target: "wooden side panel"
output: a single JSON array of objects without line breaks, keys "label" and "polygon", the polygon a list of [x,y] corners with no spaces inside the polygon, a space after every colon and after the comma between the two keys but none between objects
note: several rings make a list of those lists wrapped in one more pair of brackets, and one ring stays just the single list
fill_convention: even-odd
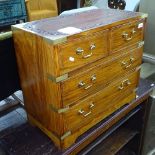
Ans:
[{"label": "wooden side panel", "polygon": [[58,74],[57,65],[55,62],[57,60],[56,53],[56,48],[47,44],[43,39],[27,32],[22,31],[15,29],[17,30],[13,30],[14,44],[15,42],[16,55],[18,63],[19,73],[24,97],[24,101],[27,113],[29,114],[46,128],[52,132],[57,134],[58,135],[62,135],[63,133],[63,125],[62,116],[52,111],[50,107],[51,105],[56,108],[60,108],[61,106],[61,99],[60,84],[53,83],[52,81],[48,80],[47,75],[47,73],[52,74]]}]

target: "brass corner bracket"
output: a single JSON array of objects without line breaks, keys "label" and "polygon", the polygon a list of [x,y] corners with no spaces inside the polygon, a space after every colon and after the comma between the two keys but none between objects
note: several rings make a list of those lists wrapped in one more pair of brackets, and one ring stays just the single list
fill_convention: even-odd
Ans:
[{"label": "brass corner bracket", "polygon": [[59,109],[58,109],[54,107],[50,104],[51,105],[49,105],[51,110],[59,114],[64,113],[69,110],[70,107],[69,106]]},{"label": "brass corner bracket", "polygon": [[43,36],[44,41],[45,41],[50,44],[53,45],[62,44],[60,43],[65,43],[67,41],[67,37],[64,36],[60,37],[59,36],[57,37],[54,38],[54,36],[52,39],[44,37]]},{"label": "brass corner bracket", "polygon": [[71,135],[71,131],[66,132],[63,136],[62,135],[60,139],[63,140],[67,137]]},{"label": "brass corner bracket", "polygon": [[48,79],[56,83],[63,81],[67,79],[68,79],[68,74],[65,74],[61,76],[57,77],[55,77],[49,74],[47,74]]}]

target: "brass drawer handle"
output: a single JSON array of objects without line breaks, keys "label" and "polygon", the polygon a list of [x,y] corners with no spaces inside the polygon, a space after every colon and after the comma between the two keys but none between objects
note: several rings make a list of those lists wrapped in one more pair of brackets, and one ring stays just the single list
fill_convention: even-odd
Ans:
[{"label": "brass drawer handle", "polygon": [[82,48],[77,48],[76,53],[78,55],[82,54],[84,51]]},{"label": "brass drawer handle", "polygon": [[80,87],[82,87],[86,85],[87,84],[82,81],[80,81],[78,85]]},{"label": "brass drawer handle", "polygon": [[[88,85],[86,85],[86,82],[85,84],[82,80],[81,83],[80,81],[78,86],[80,87],[78,88],[83,87],[85,88],[83,89],[86,90],[90,89],[93,85],[92,84]],[[86,87],[84,87],[84,86],[85,86]]]},{"label": "brass drawer handle", "polygon": [[125,62],[126,61],[122,61],[122,63],[121,63],[124,68],[125,69],[130,68],[135,60],[135,58],[131,57],[129,61]]},{"label": "brass drawer handle", "polygon": [[96,79],[97,79],[95,74],[91,76],[91,81],[96,81]]},{"label": "brass drawer handle", "polygon": [[85,117],[89,116],[92,112],[91,110],[95,105],[92,103],[94,102],[90,103],[89,107],[90,111],[88,112],[83,111],[85,110],[80,109],[78,112],[79,114]]},{"label": "brass drawer handle", "polygon": [[[80,81],[78,85],[79,88],[84,87],[84,90],[86,90],[90,89],[93,85],[94,84],[86,85],[86,83],[82,81]],[[96,75],[95,74],[91,76],[91,81],[93,84],[96,80]]]},{"label": "brass drawer handle", "polygon": [[130,34],[126,32],[123,32],[122,37],[126,40],[124,41],[128,41],[132,40],[133,36],[136,32],[134,28],[133,28]]},{"label": "brass drawer handle", "polygon": [[131,85],[131,83],[129,79],[127,79],[123,81],[119,87],[119,90],[122,90],[126,87],[130,85]]},{"label": "brass drawer handle", "polygon": [[93,51],[96,47],[95,44],[91,44],[90,46],[90,50],[89,54],[85,55],[84,52],[85,51],[81,48],[77,48],[76,53],[78,55],[82,55],[82,58],[86,59],[87,58],[91,57],[93,55]]}]

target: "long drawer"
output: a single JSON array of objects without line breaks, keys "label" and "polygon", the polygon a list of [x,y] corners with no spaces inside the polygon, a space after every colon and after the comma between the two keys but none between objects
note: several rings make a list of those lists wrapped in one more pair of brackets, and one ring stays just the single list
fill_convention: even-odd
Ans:
[{"label": "long drawer", "polygon": [[141,64],[142,52],[142,48],[139,48],[135,49],[126,55],[122,57],[109,62],[108,63],[97,66],[94,68],[76,76],[69,79],[65,81],[61,84],[62,91],[62,95],[63,103],[64,106],[69,105],[84,97],[93,93],[96,91],[101,89],[107,85],[112,81],[123,75],[129,71],[130,70],[135,68]]},{"label": "long drawer", "polygon": [[[102,115],[102,120],[121,106],[126,103],[121,103],[121,100],[122,100],[133,92],[133,91],[137,86],[139,78],[139,70],[128,75],[122,79],[120,79],[111,84],[106,88],[89,97],[75,105],[70,108],[70,110],[65,113],[64,112],[64,117],[66,128],[71,131],[73,131],[77,130],[85,125],[89,123],[93,126],[95,121],[96,124],[99,121],[95,118],[99,115]],[[129,102],[133,99],[134,99],[135,95],[134,96]],[[93,122],[92,124],[90,123]]]},{"label": "long drawer", "polygon": [[60,46],[59,57],[60,68],[62,73],[65,73],[73,70],[85,65],[98,59],[101,58],[108,56],[108,30],[105,30],[84,36],[67,43]]},{"label": "long drawer", "polygon": [[130,23],[123,24],[125,25],[120,25],[116,27],[112,28],[110,38],[110,49],[111,53],[113,53],[117,51],[122,48],[129,46],[138,42],[143,41],[144,24],[144,21],[143,20],[139,21]]}]

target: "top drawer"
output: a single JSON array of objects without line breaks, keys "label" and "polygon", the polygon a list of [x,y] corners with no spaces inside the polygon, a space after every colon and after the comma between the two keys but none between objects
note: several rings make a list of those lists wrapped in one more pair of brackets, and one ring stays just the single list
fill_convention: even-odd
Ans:
[{"label": "top drawer", "polygon": [[97,32],[91,35],[90,35],[73,40],[75,41],[69,42],[60,46],[60,50],[59,55],[60,65],[61,73],[64,74],[78,68],[83,66],[96,60],[100,58],[106,57],[108,54],[108,30],[104,30],[104,31]]},{"label": "top drawer", "polygon": [[126,48],[124,47],[129,46],[143,40],[144,25],[144,21],[137,21],[135,22],[129,23],[115,27],[111,30],[110,43],[110,49],[111,53],[113,53],[122,48]]}]

